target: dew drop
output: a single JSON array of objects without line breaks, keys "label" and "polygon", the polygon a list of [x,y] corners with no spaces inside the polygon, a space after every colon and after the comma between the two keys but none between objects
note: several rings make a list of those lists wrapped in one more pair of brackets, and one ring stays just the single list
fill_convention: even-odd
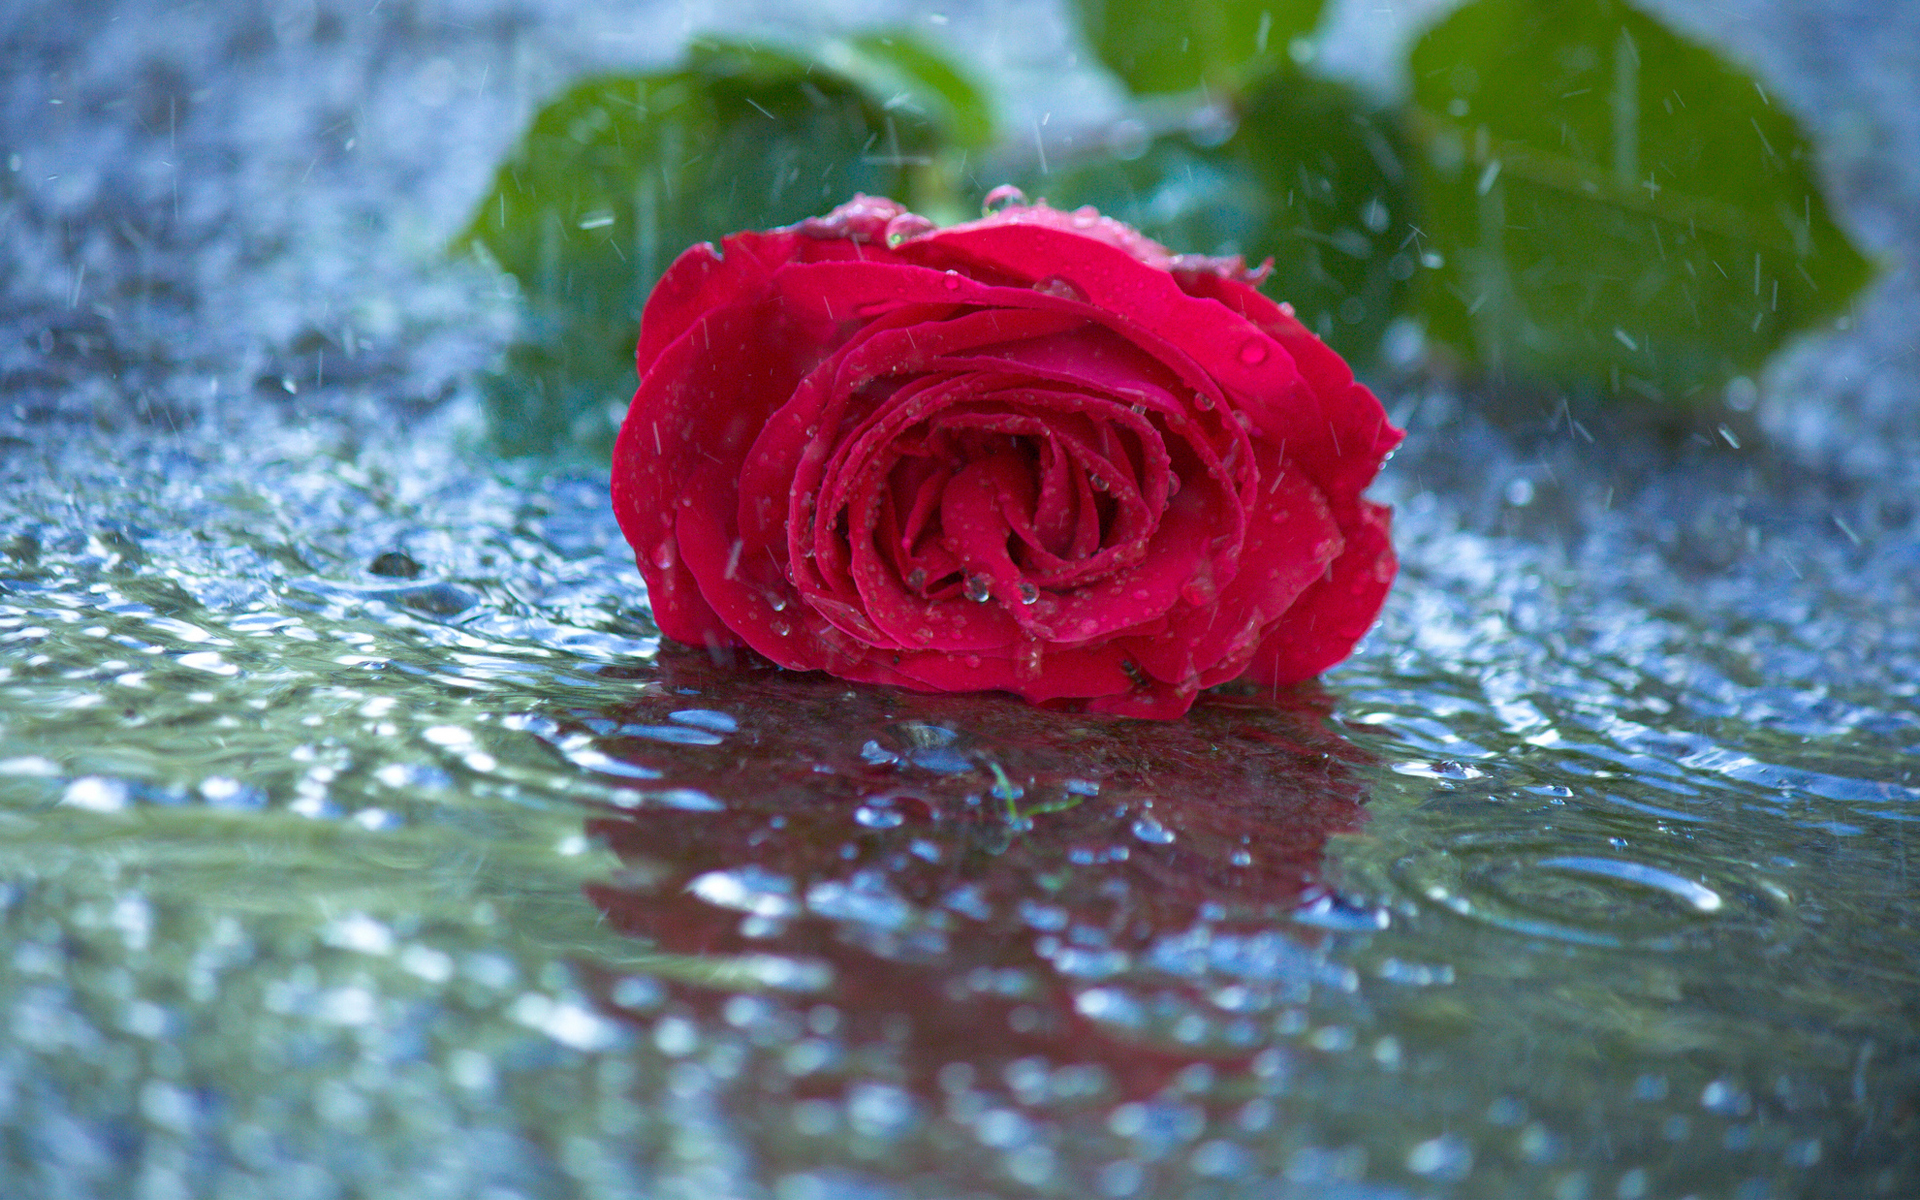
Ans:
[{"label": "dew drop", "polygon": [[769,625],[770,630],[775,636],[783,638],[790,636],[792,632],[792,628],[787,622],[780,620],[776,620]]},{"label": "dew drop", "polygon": [[1009,184],[1003,184],[989,191],[983,201],[982,207],[983,215],[991,215],[1011,206],[1024,206],[1028,202],[1025,194],[1019,187]]},{"label": "dew drop", "polygon": [[961,285],[961,277],[957,271],[950,269],[944,272],[943,284],[947,290],[958,290]]},{"label": "dew drop", "polygon": [[1051,275],[1036,281],[1031,287],[1037,292],[1054,297],[1083,303],[1087,301],[1087,295],[1081,288],[1070,280],[1058,275]]},{"label": "dew drop", "polygon": [[992,592],[990,578],[984,575],[974,574],[967,576],[965,583],[965,595],[974,602],[984,602],[991,598]]},{"label": "dew drop", "polygon": [[885,228],[885,244],[892,249],[912,238],[931,231],[937,227],[933,221],[921,215],[909,212],[897,215],[888,222]]},{"label": "dew drop", "polygon": [[659,543],[652,556],[652,561],[656,567],[664,570],[671,568],[674,564],[676,556],[676,548],[673,539],[667,539]]},{"label": "dew drop", "polygon": [[1264,340],[1258,337],[1249,339],[1239,348],[1238,357],[1242,363],[1249,366],[1255,366],[1265,361],[1268,357],[1269,352]]},{"label": "dew drop", "polygon": [[905,578],[905,582],[908,588],[917,591],[923,590],[927,582],[927,572],[921,568],[914,568],[908,572]]},{"label": "dew drop", "polygon": [[1022,604],[1030,605],[1036,603],[1041,595],[1038,588],[1030,582],[1022,580],[1017,585]]}]

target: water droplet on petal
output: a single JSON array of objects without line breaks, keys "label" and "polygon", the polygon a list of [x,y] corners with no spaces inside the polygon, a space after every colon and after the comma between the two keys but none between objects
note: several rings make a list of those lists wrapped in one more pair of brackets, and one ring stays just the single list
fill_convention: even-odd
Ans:
[{"label": "water droplet on petal", "polygon": [[958,272],[950,269],[944,272],[943,285],[949,290],[958,290],[961,285],[961,278]]},{"label": "water droplet on petal", "polygon": [[985,575],[973,574],[966,577],[965,585],[965,594],[971,600],[977,602],[984,602],[992,597],[991,579]]},{"label": "water droplet on petal", "polygon": [[1190,604],[1200,606],[1211,602],[1215,597],[1215,589],[1210,579],[1196,578],[1185,584],[1181,590],[1181,597]]},{"label": "water droplet on petal", "polygon": [[792,629],[790,625],[784,621],[777,620],[770,623],[769,629],[775,636],[783,638],[790,636]]},{"label": "water droplet on petal", "polygon": [[908,588],[917,591],[924,589],[927,582],[927,573],[924,569],[916,567],[908,572],[905,578],[905,582]]},{"label": "water droplet on petal", "polygon": [[982,209],[984,215],[991,215],[1007,207],[1015,205],[1024,206],[1028,201],[1022,189],[1008,183],[994,188],[988,192],[983,202]]},{"label": "water droplet on petal", "polygon": [[1030,605],[1037,602],[1040,596],[1039,589],[1030,582],[1022,580],[1017,585],[1022,604]]},{"label": "water droplet on petal", "polygon": [[1031,287],[1037,292],[1054,297],[1083,303],[1087,301],[1087,295],[1081,288],[1070,280],[1058,275],[1051,275],[1036,281]]},{"label": "water droplet on petal", "polygon": [[890,248],[895,247],[912,238],[931,231],[937,228],[934,222],[927,218],[918,214],[907,212],[898,215],[889,220],[885,228],[885,244]]},{"label": "water droplet on petal", "polygon": [[1037,679],[1042,671],[1044,648],[1043,643],[1036,640],[1024,643],[1016,652],[1014,665],[1016,676],[1023,679]]},{"label": "water droplet on petal", "polygon": [[1239,349],[1238,356],[1241,362],[1249,366],[1254,366],[1264,362],[1268,358],[1269,352],[1265,339],[1257,337],[1247,340]]},{"label": "water droplet on petal", "polygon": [[659,543],[652,556],[652,561],[656,567],[664,570],[671,568],[674,564],[676,556],[676,545],[672,539],[667,539]]}]

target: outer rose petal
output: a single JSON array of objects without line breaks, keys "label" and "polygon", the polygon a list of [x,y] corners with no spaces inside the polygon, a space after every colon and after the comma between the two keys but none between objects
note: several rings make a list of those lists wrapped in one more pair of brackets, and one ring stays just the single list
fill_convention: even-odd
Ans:
[{"label": "outer rose petal", "polygon": [[1160,719],[1184,714],[1200,688],[1243,674],[1274,687],[1308,676],[1346,655],[1376,615],[1394,570],[1385,510],[1360,498],[1399,434],[1339,358],[1252,287],[1239,261],[1185,259],[1098,213],[1019,205],[970,224],[937,231],[889,200],[861,197],[830,214],[784,230],[741,233],[681,255],[649,298],[637,352],[642,379],[614,453],[613,506],[640,563],[662,632],[695,645],[746,644],[785,666],[926,691],[1006,689],[1037,703]]},{"label": "outer rose petal", "polygon": [[1245,672],[1253,682],[1279,688],[1311,677],[1345,658],[1377,617],[1398,565],[1389,537],[1390,511],[1386,506],[1361,501],[1357,521],[1347,529],[1347,549],[1332,563],[1328,577],[1312,585],[1268,634]]}]

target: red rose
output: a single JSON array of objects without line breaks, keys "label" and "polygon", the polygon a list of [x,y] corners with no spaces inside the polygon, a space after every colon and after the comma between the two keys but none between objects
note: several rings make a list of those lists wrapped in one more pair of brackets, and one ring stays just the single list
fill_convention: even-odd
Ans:
[{"label": "red rose", "polygon": [[1273,687],[1311,676],[1345,656],[1376,617],[1395,570],[1386,509],[1360,497],[1401,435],[1337,355],[1251,286],[1241,262],[1175,257],[1129,227],[1094,213],[1020,204],[945,230],[885,199],[858,197],[826,217],[691,248],[672,265],[647,301],[637,353],[641,381],[615,446],[612,503],[644,575],[661,632],[696,647],[748,646],[782,666],[925,691],[1005,689],[1034,702],[1081,701],[1086,709],[1160,718],[1184,714],[1199,689],[1244,676]]}]

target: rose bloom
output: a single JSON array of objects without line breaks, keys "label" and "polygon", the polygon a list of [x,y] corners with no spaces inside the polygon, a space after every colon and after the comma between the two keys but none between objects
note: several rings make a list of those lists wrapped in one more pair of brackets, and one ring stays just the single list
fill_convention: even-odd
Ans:
[{"label": "rose bloom", "polygon": [[1401,434],[1339,357],[1255,287],[1241,261],[1175,256],[1124,224],[1093,212],[1019,203],[944,230],[889,200],[860,196],[825,217],[690,248],[661,278],[645,308],[637,354],[640,381],[613,453],[612,500],[666,637],[715,651],[744,646],[785,667],[925,691],[1009,690],[1037,703],[1164,719],[1185,714],[1200,689],[1242,677],[1275,688],[1309,677],[1343,658],[1376,618],[1395,571],[1386,509],[1361,497]]}]

